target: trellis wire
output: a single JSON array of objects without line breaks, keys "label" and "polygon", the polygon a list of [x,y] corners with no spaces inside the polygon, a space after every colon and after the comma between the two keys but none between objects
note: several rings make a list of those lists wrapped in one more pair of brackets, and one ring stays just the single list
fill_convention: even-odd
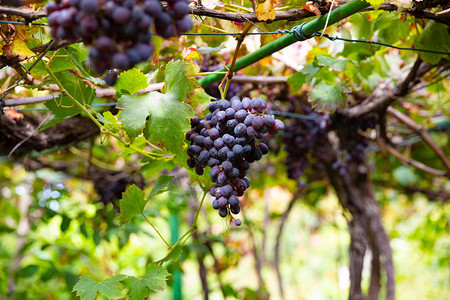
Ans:
[{"label": "trellis wire", "polygon": [[[400,50],[403,50],[432,53],[435,54],[450,55],[450,52],[445,52],[425,49],[417,48],[404,47],[400,47],[380,42],[369,40],[350,39],[342,38],[335,36],[331,36],[326,33],[317,32],[313,34],[312,33],[312,37],[316,36],[320,37],[324,37],[332,41],[340,40],[340,41],[356,43],[362,43],[375,45],[388,47]],[[285,30],[278,30],[271,32],[253,32],[244,34],[240,33],[184,33],[180,35],[193,36],[203,36],[226,35],[231,36],[254,35],[261,35],[284,34],[292,34],[296,32],[293,30],[289,30],[283,29]]]},{"label": "trellis wire", "polygon": [[[313,36],[324,37],[332,41],[340,40],[341,41],[355,43],[362,43],[381,46],[387,47],[400,50],[422,52],[437,54],[446,55],[450,56],[450,52],[437,51],[433,50],[417,48],[404,47],[400,47],[380,42],[370,40],[350,39],[343,38],[335,36],[331,36],[326,33],[317,32],[311,35]],[[284,29],[270,32],[251,32],[243,34],[244,33],[224,33],[220,32],[206,33],[183,33],[179,35],[183,36],[231,36],[266,35],[289,34],[293,34],[298,33],[294,30],[290,30]],[[48,26],[48,24],[42,23],[35,23],[33,22],[29,23],[18,21],[0,20],[0,23],[11,24],[27,25],[31,25]]]}]

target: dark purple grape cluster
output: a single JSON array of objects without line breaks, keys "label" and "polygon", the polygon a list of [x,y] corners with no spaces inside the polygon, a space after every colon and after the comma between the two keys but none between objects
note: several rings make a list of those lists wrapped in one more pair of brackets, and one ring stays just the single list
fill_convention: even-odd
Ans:
[{"label": "dark purple grape cluster", "polygon": [[[283,139],[288,156],[285,163],[288,167],[288,177],[294,179],[301,177],[307,168],[311,167],[316,177],[319,171],[325,170],[325,165],[330,164],[333,169],[338,170],[340,175],[344,175],[348,172],[350,163],[360,164],[365,162],[366,155],[365,151],[369,143],[369,139],[359,132],[374,129],[377,123],[376,115],[367,115],[357,118],[348,119],[336,113],[332,117],[328,114],[314,112],[312,108],[304,103],[295,98],[292,98],[289,112],[300,114],[305,117],[293,118],[291,122],[287,127]],[[329,140],[329,133],[332,132],[338,137],[339,142],[338,146],[340,151],[338,157],[334,157]]]},{"label": "dark purple grape cluster", "polygon": [[162,2],[157,0],[56,0],[47,4],[48,20],[51,30],[51,35],[56,38],[65,39],[73,41],[80,39],[86,44],[91,46],[88,63],[96,73],[103,73],[109,69],[115,68],[123,70],[130,69],[136,64],[150,58],[154,50],[154,46],[151,42],[152,36],[150,29],[155,26],[156,32],[163,37],[168,38],[190,30],[192,26],[192,19],[188,16],[189,10],[189,0],[170,0]]},{"label": "dark purple grape cluster", "polygon": [[369,145],[369,139],[360,133],[360,131],[364,132],[369,129],[374,129],[377,124],[377,116],[374,114],[368,114],[357,118],[349,119],[344,119],[340,118],[339,122],[341,123],[339,126],[340,130],[336,131],[337,135],[339,138],[339,148],[342,153],[346,153],[342,160],[334,163],[332,167],[338,168],[341,175],[347,174],[349,162],[360,164],[364,163],[366,156],[366,150]]},{"label": "dark purple grape cluster", "polygon": [[[189,156],[187,163],[190,168],[195,168],[196,174],[203,175],[205,167],[211,167],[210,174],[211,179],[215,184],[210,188],[210,193],[214,198],[212,205],[218,212],[221,217],[225,217],[229,214],[238,214],[240,210],[239,199],[249,187],[249,180],[245,177],[250,164],[261,159],[269,150],[267,145],[256,141],[268,134],[273,136],[285,128],[283,122],[275,119],[272,115],[265,114],[264,110],[268,104],[261,98],[240,98],[236,96],[228,100],[222,99],[209,105],[209,112],[203,121],[198,117],[191,118],[191,129],[185,136],[190,142],[187,152]],[[238,218],[234,223],[239,226],[241,222]]]},{"label": "dark purple grape cluster", "polygon": [[328,135],[330,123],[329,114],[314,113],[311,107],[298,101],[295,97],[292,101],[289,112],[294,113],[298,113],[305,116],[304,118],[292,118],[290,125],[286,127],[285,133],[283,140],[288,156],[285,163],[288,167],[288,178],[297,179],[303,175],[305,169],[312,165],[314,171],[318,171],[322,168],[320,161],[326,160],[328,155]]}]

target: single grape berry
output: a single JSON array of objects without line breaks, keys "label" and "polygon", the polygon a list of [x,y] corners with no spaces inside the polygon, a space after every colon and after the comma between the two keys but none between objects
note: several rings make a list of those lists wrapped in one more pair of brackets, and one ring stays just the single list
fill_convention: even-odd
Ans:
[{"label": "single grape berry", "polygon": [[105,83],[110,86],[114,86],[116,83],[118,78],[118,74],[116,70],[111,70],[105,75],[104,79]]}]

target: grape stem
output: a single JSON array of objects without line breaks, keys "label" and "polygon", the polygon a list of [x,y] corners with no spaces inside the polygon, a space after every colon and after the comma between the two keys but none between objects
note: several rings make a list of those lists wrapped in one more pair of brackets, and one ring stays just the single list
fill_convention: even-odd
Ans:
[{"label": "grape stem", "polygon": [[[232,79],[235,65],[237,60],[237,56],[242,43],[244,39],[246,34],[249,32],[253,25],[252,23],[248,25],[247,26],[242,33],[242,35],[236,37],[237,43],[233,57],[230,67],[227,73],[223,79],[219,86],[219,90],[222,99],[226,99],[225,98],[227,94],[231,79]],[[225,82],[225,87],[222,90],[222,88]]]},{"label": "grape stem", "polygon": [[158,265],[161,265],[182,242],[181,246],[184,246],[185,243],[192,235],[197,229],[197,222],[201,208],[208,192],[208,190],[204,190],[204,192],[198,208],[195,214],[194,221],[190,228],[183,234],[173,246],[171,246],[165,257],[158,262]]},{"label": "grape stem", "polygon": [[193,77],[207,75],[222,74],[227,74],[227,72],[201,72],[199,73],[195,73],[189,76],[189,77]]},{"label": "grape stem", "polygon": [[47,63],[43,62],[44,67],[46,70],[49,76],[55,83],[60,89],[62,95],[66,95],[72,102],[72,103],[88,116],[100,129],[101,134],[107,134],[115,138],[126,147],[127,147],[143,155],[153,159],[158,159],[154,155],[136,147],[130,143],[123,141],[122,137],[117,134],[110,131],[101,124],[92,114],[87,107],[91,106],[86,104],[83,105],[70,94],[59,80],[52,71],[49,65],[51,61],[51,58]]},{"label": "grape stem", "polygon": [[148,224],[150,224],[152,228],[153,228],[164,243],[168,248],[172,248],[171,247],[169,244],[164,238],[154,225],[152,224],[144,214],[142,211],[141,214],[145,220],[146,220]]}]

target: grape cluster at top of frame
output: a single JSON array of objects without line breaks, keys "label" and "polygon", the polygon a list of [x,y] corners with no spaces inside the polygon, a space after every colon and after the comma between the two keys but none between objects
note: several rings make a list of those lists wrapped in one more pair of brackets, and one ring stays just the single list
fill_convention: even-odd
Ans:
[{"label": "grape cluster at top of frame", "polygon": [[110,69],[115,68],[123,70],[130,69],[136,64],[150,58],[154,50],[152,42],[152,34],[150,29],[154,27],[157,34],[165,38],[169,38],[188,31],[192,28],[192,19],[188,16],[189,10],[189,0],[169,0],[165,1],[153,0],[56,0],[47,4],[48,20],[51,30],[51,35],[56,38],[74,41],[80,39],[86,44],[91,46],[89,54],[88,63],[94,71],[101,74]]},{"label": "grape cluster at top of frame", "polygon": [[[187,163],[190,168],[195,168],[196,174],[203,175],[205,167],[211,167],[210,174],[211,179],[215,184],[210,188],[210,193],[214,198],[212,205],[218,212],[221,217],[225,217],[229,214],[238,214],[240,210],[239,198],[249,187],[250,183],[246,177],[246,173],[252,163],[261,159],[269,150],[267,145],[257,141],[265,136],[265,134],[276,135],[279,131],[285,129],[282,121],[276,119],[271,115],[265,114],[266,102],[260,98],[240,98],[236,96],[228,100],[222,99],[209,105],[209,112],[203,121],[198,117],[191,118],[191,129],[185,137],[191,142],[187,150],[189,157]],[[239,226],[241,222],[238,218],[234,223]]]}]

